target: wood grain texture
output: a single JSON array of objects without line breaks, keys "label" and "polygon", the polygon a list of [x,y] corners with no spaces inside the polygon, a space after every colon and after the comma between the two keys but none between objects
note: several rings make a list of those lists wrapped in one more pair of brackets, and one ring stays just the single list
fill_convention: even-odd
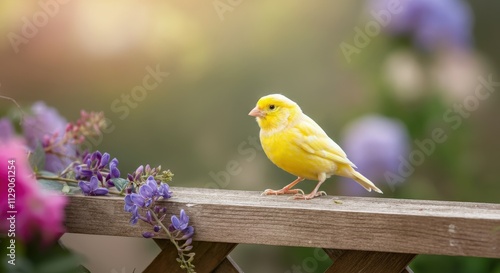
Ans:
[{"label": "wood grain texture", "polygon": [[[371,198],[328,196],[307,201],[299,200],[291,200],[286,196],[260,196],[260,192],[236,191],[189,188],[172,188],[175,197],[161,203],[167,207],[168,213],[179,215],[180,209],[185,209],[195,229],[195,240],[219,242],[330,248],[385,252],[485,257],[500,258],[500,204],[495,204]],[[129,214],[123,211],[123,199],[116,197],[94,197],[70,196],[70,202],[66,211],[66,224],[68,232],[91,234],[140,237],[142,231],[152,229],[142,222],[134,227],[129,224]]]},{"label": "wood grain texture", "polygon": [[324,273],[401,273],[403,271],[416,255],[415,254],[393,253],[388,253],[368,251],[363,251],[347,250],[340,256],[334,262]]},{"label": "wood grain texture", "polygon": [[[193,246],[193,250],[196,254],[193,263],[196,267],[196,273],[211,273],[225,260],[227,255],[233,250],[236,244],[228,243],[194,241],[192,244]],[[176,261],[178,256],[176,248],[167,240],[161,239],[155,239],[155,242],[159,245],[162,250],[145,270],[144,273],[168,272],[171,273],[185,273],[185,270],[181,269]]]},{"label": "wood grain texture", "polygon": [[[343,250],[331,249],[327,249],[325,248],[324,250],[333,262],[335,262],[338,258],[350,250]],[[399,273],[413,273],[409,266],[407,266]],[[401,255],[405,255],[407,254],[391,253],[386,253],[384,254]],[[410,255],[416,256],[417,255],[409,254]],[[365,252],[365,254],[368,253],[370,252]],[[406,256],[402,256],[400,257],[404,257]],[[331,271],[327,271],[325,272],[329,272]]]},{"label": "wood grain texture", "polygon": [[346,250],[330,249],[324,248],[325,253],[329,256],[332,261],[333,262],[342,255],[343,255]]}]

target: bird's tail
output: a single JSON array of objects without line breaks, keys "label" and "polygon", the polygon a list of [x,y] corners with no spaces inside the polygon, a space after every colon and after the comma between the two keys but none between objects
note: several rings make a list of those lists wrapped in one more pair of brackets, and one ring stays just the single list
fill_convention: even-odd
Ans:
[{"label": "bird's tail", "polygon": [[367,178],[360,173],[355,170],[351,167],[350,167],[346,169],[342,175],[353,179],[362,186],[368,191],[371,192],[372,189],[376,192],[383,194],[383,192],[377,187]]}]

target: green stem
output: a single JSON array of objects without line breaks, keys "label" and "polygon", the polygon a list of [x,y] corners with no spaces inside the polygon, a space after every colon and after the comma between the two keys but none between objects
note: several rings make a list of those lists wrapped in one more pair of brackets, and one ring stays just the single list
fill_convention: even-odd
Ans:
[{"label": "green stem", "polygon": [[[36,177],[36,179],[42,179],[55,181],[64,184],[65,182],[78,183],[78,181],[73,179],[64,178],[55,176],[46,176],[37,174]],[[116,191],[108,189],[108,190],[110,194],[123,195],[123,193],[121,192]]]},{"label": "green stem", "polygon": [[74,168],[75,164],[79,164],[79,162],[75,161],[71,163],[60,173],[60,175],[58,176],[62,177],[64,176]]},{"label": "green stem", "polygon": [[74,179],[65,178],[54,176],[46,176],[37,174],[36,177],[36,179],[40,179],[51,180],[59,182],[65,182],[78,183],[78,181]]},{"label": "green stem", "polygon": [[112,194],[118,195],[122,195],[120,192],[108,189],[109,193]]},{"label": "green stem", "polygon": [[165,231],[170,241],[176,248],[178,252],[178,255],[181,260],[181,263],[187,271],[189,273],[196,273],[189,265],[184,256],[177,242],[173,237],[167,228],[163,224],[159,219],[156,214],[152,209],[148,208],[154,218],[157,222]]}]

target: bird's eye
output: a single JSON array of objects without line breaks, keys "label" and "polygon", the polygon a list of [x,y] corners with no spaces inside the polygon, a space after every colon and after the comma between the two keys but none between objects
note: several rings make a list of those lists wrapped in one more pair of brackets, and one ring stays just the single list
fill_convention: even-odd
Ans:
[{"label": "bird's eye", "polygon": [[273,104],[271,104],[269,107],[270,110],[273,110],[277,107]]}]

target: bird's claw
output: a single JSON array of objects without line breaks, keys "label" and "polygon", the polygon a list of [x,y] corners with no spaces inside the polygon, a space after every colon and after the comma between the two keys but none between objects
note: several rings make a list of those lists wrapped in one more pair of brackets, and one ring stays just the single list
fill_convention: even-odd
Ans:
[{"label": "bird's claw", "polygon": [[266,189],[261,195],[261,196],[270,195],[275,195],[294,194],[300,194],[304,195],[304,191],[300,189],[282,189],[278,190]]},{"label": "bird's claw", "polygon": [[308,200],[312,199],[316,197],[323,196],[327,196],[327,193],[324,191],[320,191],[314,194],[310,193],[312,194],[305,195],[304,193],[300,194],[297,194],[291,197],[292,198],[296,200]]},{"label": "bird's claw", "polygon": [[272,193],[277,192],[271,189],[267,189],[263,192],[262,192],[261,196],[264,196],[274,194]]}]

